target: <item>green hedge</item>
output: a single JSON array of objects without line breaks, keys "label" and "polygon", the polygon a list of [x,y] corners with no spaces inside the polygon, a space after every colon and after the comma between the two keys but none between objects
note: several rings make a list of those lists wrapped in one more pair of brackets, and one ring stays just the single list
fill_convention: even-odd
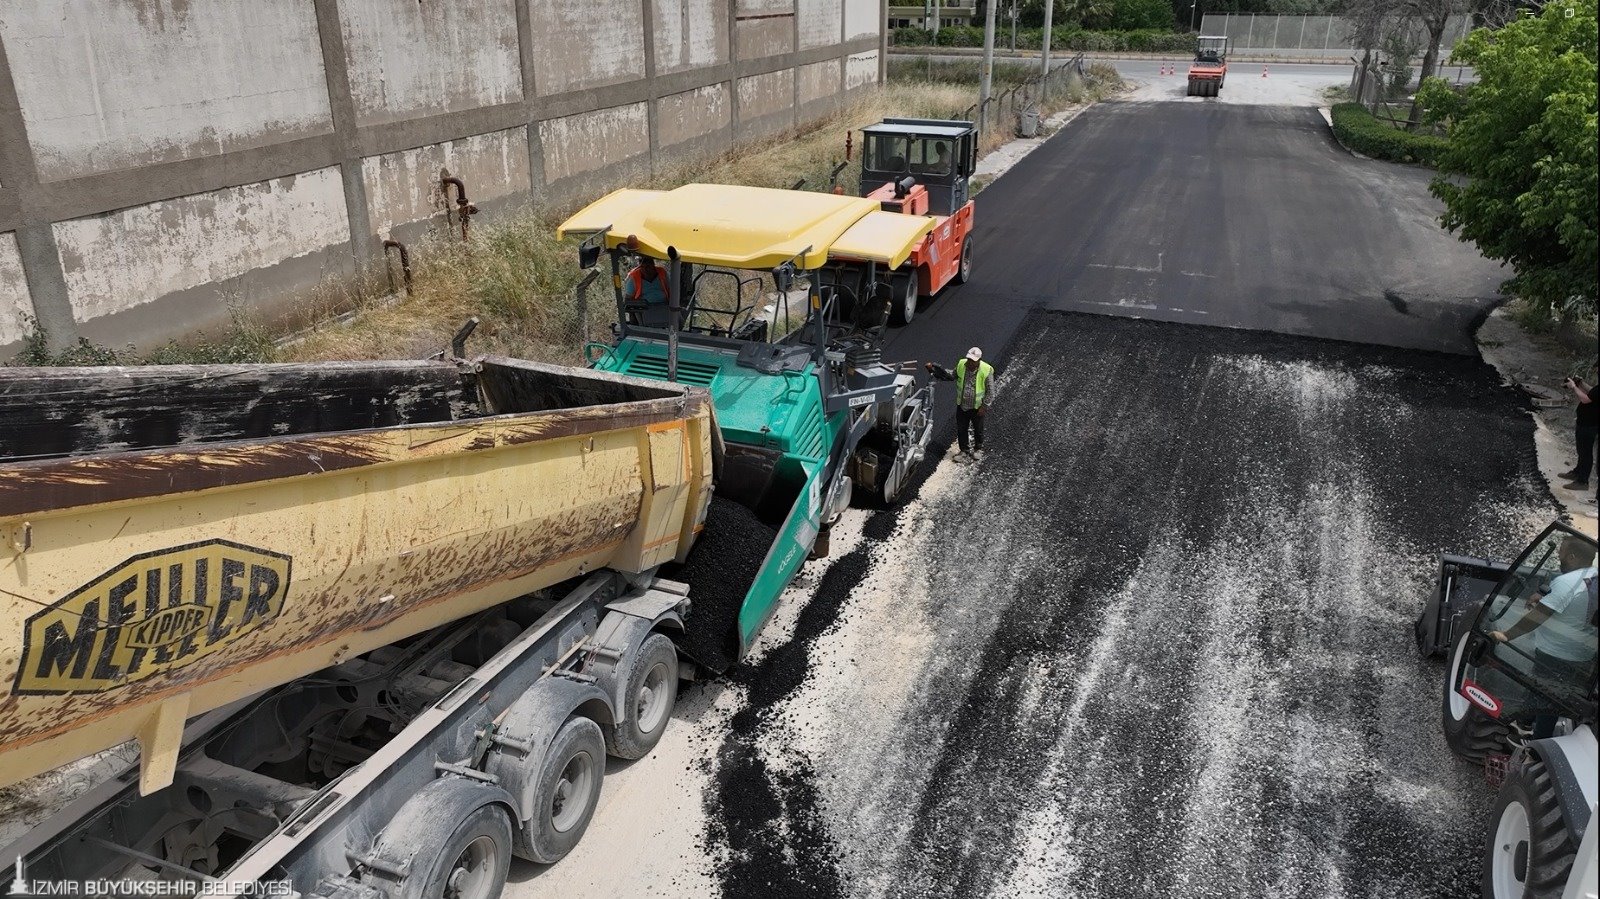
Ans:
[{"label": "green hedge", "polygon": [[[1154,52],[1187,53],[1194,51],[1194,38],[1191,34],[1149,29],[1129,31],[1092,31],[1059,28],[1052,31],[1052,50],[1102,52]],[[981,47],[983,42],[983,28],[963,25],[940,27],[937,38],[922,28],[897,28],[892,35],[896,46],[918,46]],[[1042,29],[1019,29],[1017,44],[1018,49],[1038,50],[1042,44]],[[997,34],[997,48],[1010,48],[1009,29]]]},{"label": "green hedge", "polygon": [[1373,158],[1404,163],[1416,163],[1432,167],[1449,144],[1446,138],[1434,135],[1411,133],[1376,118],[1359,103],[1341,103],[1332,107],[1331,114],[1334,133],[1343,145],[1351,150]]}]

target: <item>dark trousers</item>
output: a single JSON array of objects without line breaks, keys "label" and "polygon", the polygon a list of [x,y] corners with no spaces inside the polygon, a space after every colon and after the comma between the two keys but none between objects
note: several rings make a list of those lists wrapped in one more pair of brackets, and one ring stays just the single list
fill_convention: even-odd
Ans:
[{"label": "dark trousers", "polygon": [[1576,426],[1576,438],[1578,458],[1577,463],[1573,470],[1573,479],[1584,483],[1589,480],[1593,467],[1595,444],[1600,435],[1600,425],[1585,423],[1581,423]]},{"label": "dark trousers", "polygon": [[969,452],[969,440],[968,431],[970,426],[972,433],[973,447],[979,450],[983,449],[984,435],[984,424],[985,418],[975,410],[962,409],[958,407],[956,414],[957,439],[960,451]]}]

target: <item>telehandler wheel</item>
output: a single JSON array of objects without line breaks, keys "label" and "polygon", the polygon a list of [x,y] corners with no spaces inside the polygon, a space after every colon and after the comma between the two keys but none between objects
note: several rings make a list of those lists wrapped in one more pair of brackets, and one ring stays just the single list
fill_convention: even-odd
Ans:
[{"label": "telehandler wheel", "polygon": [[[1509,727],[1489,715],[1455,691],[1453,685],[1461,666],[1470,632],[1465,631],[1456,636],[1451,653],[1449,673],[1442,692],[1442,728],[1448,745],[1455,754],[1471,762],[1480,763],[1490,754],[1509,751]],[[1472,621],[1476,613],[1470,612],[1459,620]]]},{"label": "telehandler wheel", "polygon": [[970,234],[963,240],[961,249],[960,264],[953,280],[957,284],[965,284],[970,280],[972,269],[972,239]]},{"label": "telehandler wheel", "polygon": [[1497,797],[1495,813],[1490,817],[1481,884],[1484,899],[1557,899],[1562,895],[1577,853],[1561,810],[1555,781],[1542,761],[1531,757],[1505,780]]},{"label": "telehandler wheel", "polygon": [[903,326],[910,323],[915,318],[918,303],[917,286],[917,279],[914,274],[899,274],[891,277],[890,282],[893,289],[890,315],[892,324]]},{"label": "telehandler wheel", "polygon": [[518,830],[513,844],[516,856],[547,865],[558,861],[574,848],[587,828],[598,801],[606,763],[605,741],[600,726],[588,718],[574,716],[564,724],[545,752],[535,784],[531,818]]},{"label": "telehandler wheel", "polygon": [[655,747],[663,735],[671,719],[679,683],[679,668],[676,647],[665,634],[655,633],[646,638],[633,658],[626,674],[624,693],[627,704],[623,721],[605,727],[607,749],[614,757],[631,760],[642,758]]}]

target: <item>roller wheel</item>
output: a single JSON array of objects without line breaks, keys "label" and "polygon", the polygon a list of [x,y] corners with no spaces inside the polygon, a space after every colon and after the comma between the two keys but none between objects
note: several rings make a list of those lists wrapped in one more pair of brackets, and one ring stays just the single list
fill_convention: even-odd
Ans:
[{"label": "roller wheel", "polygon": [[675,646],[667,636],[657,633],[645,638],[626,673],[625,695],[628,706],[622,722],[605,727],[607,750],[615,757],[632,760],[642,758],[656,746],[670,722],[679,682],[678,660]]},{"label": "roller wheel", "polygon": [[[1486,713],[1463,697],[1452,688],[1461,666],[1470,632],[1464,629],[1455,639],[1450,655],[1451,665],[1442,693],[1442,728],[1448,745],[1455,754],[1471,762],[1481,763],[1488,754],[1504,752],[1510,748],[1508,727]],[[1469,614],[1460,619],[1465,622],[1473,620],[1474,614]]]},{"label": "roller wheel", "polygon": [[1555,781],[1542,761],[1531,757],[1504,781],[1488,829],[1481,885],[1484,899],[1558,899],[1563,893],[1575,860],[1576,850],[1562,813]]},{"label": "roller wheel", "polygon": [[894,295],[891,301],[891,322],[897,325],[907,325],[915,318],[918,303],[917,280],[913,274],[895,275],[890,282],[894,289]]},{"label": "roller wheel", "polygon": [[953,280],[958,284],[965,284],[970,280],[972,268],[972,241],[970,234],[963,240],[960,259],[960,264]]},{"label": "roller wheel", "polygon": [[544,754],[535,787],[532,816],[517,833],[514,846],[517,856],[546,865],[558,861],[576,846],[588,826],[598,801],[606,762],[606,749],[604,735],[599,725],[587,718],[573,717],[564,724]]}]

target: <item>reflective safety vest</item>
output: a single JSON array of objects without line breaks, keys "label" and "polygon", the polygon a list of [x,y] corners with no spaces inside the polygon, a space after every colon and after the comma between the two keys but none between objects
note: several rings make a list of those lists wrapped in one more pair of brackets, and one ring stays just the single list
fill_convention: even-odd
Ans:
[{"label": "reflective safety vest", "polygon": [[640,267],[628,272],[625,299],[629,301],[641,301],[651,304],[663,304],[669,301],[669,290],[667,284],[668,274],[664,268],[658,265],[655,268],[657,277],[653,282],[644,280]]},{"label": "reflective safety vest", "polygon": [[[979,361],[975,379],[974,394],[974,408],[982,407],[987,388],[988,382],[993,373],[993,368],[989,363]],[[970,360],[963,358],[957,362],[955,369],[957,388],[956,400],[959,406],[965,389],[967,366]]]}]

